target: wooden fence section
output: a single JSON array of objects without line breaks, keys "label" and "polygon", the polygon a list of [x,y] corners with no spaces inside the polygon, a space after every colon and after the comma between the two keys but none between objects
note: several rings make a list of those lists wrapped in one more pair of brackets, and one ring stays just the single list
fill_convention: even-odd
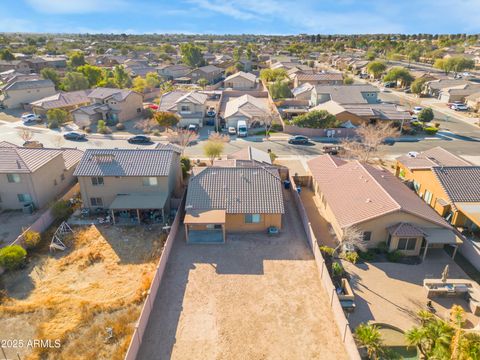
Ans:
[{"label": "wooden fence section", "polygon": [[163,277],[171,250],[180,226],[181,220],[184,214],[184,208],[186,196],[186,191],[184,194],[168,236],[166,241],[153,279],[149,289],[138,321],[131,339],[131,341],[124,360],[135,360],[141,345],[144,333],[148,324],[149,317],[153,308],[155,299]]},{"label": "wooden fence section", "polygon": [[293,177],[290,177],[291,185],[291,189],[295,203],[298,209],[307,238],[315,259],[321,282],[325,290],[328,295],[332,312],[347,353],[352,360],[360,360],[361,358],[356,345],[347,319],[345,315],[336,292],[336,290],[330,277],[323,257],[320,251],[318,242],[315,236],[308,218],[307,214],[300,197],[296,189],[296,185]]}]

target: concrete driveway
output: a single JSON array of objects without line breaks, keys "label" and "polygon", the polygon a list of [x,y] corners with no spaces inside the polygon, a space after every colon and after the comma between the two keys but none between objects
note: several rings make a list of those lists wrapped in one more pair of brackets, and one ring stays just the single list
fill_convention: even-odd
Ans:
[{"label": "concrete driveway", "polygon": [[285,217],[283,233],[277,237],[269,237],[265,234],[228,234],[226,245],[186,245],[183,232],[180,233],[172,250],[164,279],[158,293],[138,358],[143,360],[154,359],[347,359],[346,354],[331,313],[328,301],[318,278],[318,273],[297,213],[291,199],[286,197],[287,213]]}]

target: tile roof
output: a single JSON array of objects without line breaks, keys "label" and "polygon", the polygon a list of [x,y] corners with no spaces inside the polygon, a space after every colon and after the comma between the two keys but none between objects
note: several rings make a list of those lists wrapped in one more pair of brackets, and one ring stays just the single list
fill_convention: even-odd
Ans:
[{"label": "tile roof", "polygon": [[45,109],[51,109],[72,106],[76,105],[90,102],[90,98],[88,96],[91,90],[78,90],[80,91],[66,92],[60,92],[54,95],[43,98],[34,102],[30,103],[33,106],[41,107]]},{"label": "tile roof", "polygon": [[346,112],[362,117],[367,117],[368,119],[375,118],[382,120],[410,120],[411,116],[408,112],[399,110],[395,104],[389,104],[385,103],[377,104],[370,104],[366,103],[358,104],[339,104],[336,102],[331,100],[324,103],[322,103],[310,109],[310,111],[319,110],[326,110],[332,114],[335,115]]},{"label": "tile roof", "polygon": [[405,212],[419,217],[445,228],[450,228],[449,224],[398,179],[388,171],[355,161],[346,161],[330,155],[323,155],[306,162],[311,172],[340,226],[344,228],[394,212]]},{"label": "tile roof", "polygon": [[104,88],[100,87],[92,90],[88,95],[89,98],[96,99],[106,99],[110,97],[114,97],[116,101],[122,101],[132,93],[135,91],[122,89],[112,88]]},{"label": "tile roof", "polygon": [[214,166],[205,168],[190,178],[187,195],[186,204],[186,210],[209,210],[213,209],[224,210],[228,213],[232,214],[237,213],[241,214],[246,213],[260,214],[265,213],[284,213],[284,207],[281,180],[278,173],[278,170],[266,169],[259,167],[216,167]]},{"label": "tile roof", "polygon": [[292,90],[292,93],[294,97],[299,95],[305,92],[309,92],[313,90],[314,86],[314,85],[311,84],[307,82],[308,83],[303,83],[303,84],[297,87]]},{"label": "tile roof", "polygon": [[367,103],[367,100],[361,94],[366,92],[371,93],[378,93],[379,89],[371,85],[357,85],[316,85],[315,88],[317,94],[330,94],[330,99],[340,104],[352,104]]},{"label": "tile roof", "polygon": [[480,166],[456,166],[440,167],[436,166],[431,169],[452,202],[480,202]]},{"label": "tile roof", "polygon": [[342,81],[343,79],[343,74],[341,73],[315,73],[311,74],[305,73],[297,73],[295,76],[298,80],[303,81]]},{"label": "tile roof", "polygon": [[228,101],[226,105],[225,111],[224,118],[227,118],[236,114],[240,112],[241,114],[250,118],[255,117],[259,117],[264,116],[268,113],[267,98],[259,98],[246,94],[241,96]]},{"label": "tile roof", "polygon": [[89,149],[84,154],[74,173],[75,176],[168,176],[169,174],[175,151],[168,149]]},{"label": "tile roof", "polygon": [[228,155],[227,158],[230,159],[249,160],[253,160],[257,161],[261,163],[271,164],[271,159],[269,153],[260,150],[250,146],[248,146]]},{"label": "tile roof", "polygon": [[416,237],[425,236],[426,234],[423,230],[416,226],[416,225],[404,222],[401,222],[396,224],[392,225],[387,228],[388,232],[393,236],[402,237]]},{"label": "tile roof", "polygon": [[205,104],[208,97],[208,95],[194,91],[173,90],[175,91],[168,92],[162,95],[160,100],[159,109],[161,111],[169,111],[176,110],[176,104],[183,101],[187,101],[191,102],[195,104]]},{"label": "tile roof", "polygon": [[233,74],[224,79],[224,82],[226,82],[230,80],[238,77],[242,77],[250,81],[255,82],[257,78],[254,74],[241,71],[238,72]]},{"label": "tile roof", "polygon": [[50,87],[54,88],[54,83],[50,80],[37,80],[33,79],[35,80],[26,80],[14,81],[6,85],[3,89],[3,91],[19,90],[30,89],[36,89]]},{"label": "tile roof", "polygon": [[435,147],[430,149],[423,152],[419,153],[415,156],[403,155],[397,158],[398,163],[399,162],[409,169],[413,170],[418,169],[429,169],[436,166],[470,166],[470,163],[451,153],[441,147]]}]

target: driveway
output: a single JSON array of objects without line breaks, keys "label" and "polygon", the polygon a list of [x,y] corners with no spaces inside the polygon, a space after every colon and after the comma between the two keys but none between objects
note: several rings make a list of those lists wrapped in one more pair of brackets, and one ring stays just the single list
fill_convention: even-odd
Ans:
[{"label": "driveway", "polygon": [[143,360],[154,359],[347,359],[346,353],[334,322],[327,298],[320,283],[313,257],[308,247],[298,214],[288,194],[286,201],[287,212],[284,219],[284,231],[277,237],[269,237],[264,234],[227,234],[227,242],[222,245],[186,245],[183,232],[179,234],[172,250],[164,279],[158,293],[138,358]]}]

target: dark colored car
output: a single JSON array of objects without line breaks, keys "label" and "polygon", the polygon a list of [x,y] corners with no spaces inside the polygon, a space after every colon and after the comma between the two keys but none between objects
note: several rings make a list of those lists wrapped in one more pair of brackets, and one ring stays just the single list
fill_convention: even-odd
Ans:
[{"label": "dark colored car", "polygon": [[75,141],[86,140],[86,135],[82,133],[74,132],[69,132],[64,134],[64,138],[67,140],[73,140]]},{"label": "dark colored car", "polygon": [[309,138],[304,136],[298,135],[296,136],[290,137],[288,141],[289,144],[308,144],[309,142]]},{"label": "dark colored car", "polygon": [[394,140],[396,139],[390,138],[385,138],[382,142],[382,144],[386,145],[390,145],[390,146],[394,145],[396,141]]},{"label": "dark colored car", "polygon": [[130,137],[127,141],[132,144],[147,144],[151,143],[151,141],[150,137],[142,135],[138,135],[136,136]]},{"label": "dark colored car", "polygon": [[327,146],[323,146],[322,149],[323,153],[333,155],[337,155],[341,152],[343,152],[343,148],[340,146],[335,146],[325,145]]}]

